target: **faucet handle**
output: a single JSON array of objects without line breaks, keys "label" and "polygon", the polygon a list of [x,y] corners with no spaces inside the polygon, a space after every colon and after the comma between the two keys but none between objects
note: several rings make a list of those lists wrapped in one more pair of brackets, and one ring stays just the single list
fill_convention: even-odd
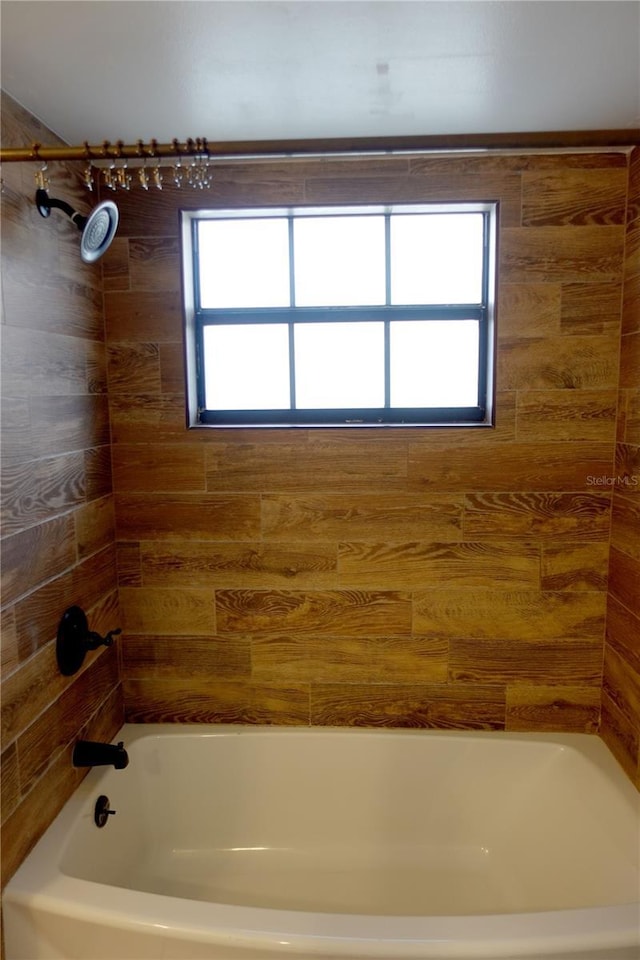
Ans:
[{"label": "faucet handle", "polygon": [[104,638],[96,632],[90,630],[87,634],[86,647],[87,650],[93,650],[102,645],[107,646],[111,646],[113,643],[113,637],[122,633],[121,627],[108,632]]},{"label": "faucet handle", "polygon": [[75,673],[80,669],[87,651],[96,649],[102,645],[109,646],[113,645],[113,637],[121,633],[120,628],[109,631],[104,638],[95,631],[89,631],[87,617],[83,610],[77,606],[72,606],[65,611],[58,627],[56,650],[58,666],[63,675],[69,676]]}]

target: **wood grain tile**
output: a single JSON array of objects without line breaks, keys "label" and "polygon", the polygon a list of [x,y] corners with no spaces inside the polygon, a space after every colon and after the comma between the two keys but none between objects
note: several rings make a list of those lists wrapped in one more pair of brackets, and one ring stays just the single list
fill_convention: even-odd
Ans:
[{"label": "wood grain tile", "polygon": [[159,344],[160,362],[161,390],[164,394],[173,393],[180,393],[185,394],[185,382],[184,349],[182,340],[172,342],[163,342]]},{"label": "wood grain tile", "polygon": [[606,643],[605,648],[602,689],[621,712],[626,716],[630,723],[636,725],[640,714],[640,675],[626,659],[610,645]]},{"label": "wood grain tile", "polygon": [[505,701],[503,688],[494,685],[469,687],[444,684],[426,685],[366,684],[311,684],[311,724],[366,726],[454,729],[502,729],[504,724]]},{"label": "wood grain tile", "polygon": [[633,333],[624,333],[621,339],[620,354],[620,375],[619,384],[622,389],[636,389],[640,380],[640,332]]},{"label": "wood grain tile", "polygon": [[449,638],[498,640],[593,639],[602,642],[604,631],[605,597],[602,593],[541,592],[532,590],[460,589],[440,589],[434,588],[414,592],[414,631],[429,635]]},{"label": "wood grain tile", "polygon": [[499,174],[479,172],[472,175],[458,175],[450,170],[444,173],[427,173],[424,168],[413,167],[411,177],[378,177],[354,176],[347,180],[330,177],[310,177],[306,182],[306,202],[322,204],[345,202],[387,203],[418,202],[488,202],[501,201],[501,222],[514,226],[520,223],[520,177],[503,172]]},{"label": "wood grain tile", "polygon": [[165,491],[171,494],[187,492],[205,492],[205,450],[177,444],[167,444],[159,445],[148,442],[137,444],[121,444],[113,449],[113,481],[115,491],[119,493],[148,492],[156,492]]},{"label": "wood grain tile", "polygon": [[588,477],[610,474],[611,464],[611,444],[580,441],[568,444],[551,441],[532,443],[492,444],[487,440],[482,455],[470,456],[469,450],[462,445],[457,447],[426,446],[413,443],[409,444],[409,488],[415,490],[441,492],[492,492],[517,491],[521,493],[571,491],[587,490]]},{"label": "wood grain tile", "polygon": [[[3,526],[2,697],[2,730],[4,742],[2,853],[4,883],[50,822],[85,773],[74,770],[64,739],[72,740],[99,715],[97,727],[111,737],[114,731],[104,719],[105,709],[111,719],[120,701],[117,650],[105,653],[113,669],[104,677],[98,651],[90,653],[80,674],[73,680],[60,676],[55,657],[55,636],[62,611],[75,602],[86,608],[92,628],[103,634],[118,623],[113,508],[105,503],[111,488],[110,440],[102,295],[102,266],[81,264],[77,241],[62,218],[44,224],[33,206],[33,170],[30,164],[18,164],[8,179],[10,192],[2,197],[3,380],[2,391],[6,521]],[[2,94],[3,141],[7,123],[18,134],[17,142],[56,142],[55,136]],[[60,193],[83,213],[92,207],[73,164],[54,164]],[[94,667],[102,678],[93,684]],[[71,689],[84,691],[75,700]]]},{"label": "wood grain tile", "polygon": [[72,603],[69,599],[73,594],[73,572],[69,571],[64,574],[31,591],[14,605],[16,645],[19,662],[27,661],[35,652],[46,644],[55,639],[59,622],[63,612]]},{"label": "wood grain tile", "polygon": [[96,343],[88,342],[86,349],[86,358],[85,363],[87,391],[90,394],[106,394],[108,389],[106,353],[103,343]]},{"label": "wood grain tile", "polygon": [[521,684],[549,686],[558,685],[583,687],[594,686],[599,690],[602,673],[602,645],[599,640],[585,641],[564,641],[555,639],[542,641],[512,640],[474,640],[452,639],[450,643],[449,680],[460,683],[498,683],[512,686]]},{"label": "wood grain tile", "polygon": [[573,390],[607,388],[613,392],[617,384],[618,343],[614,337],[590,337],[562,336],[556,337],[502,340],[498,357],[498,381],[502,389],[533,390]]},{"label": "wood grain tile", "polygon": [[187,431],[185,423],[185,397],[183,389],[181,393],[149,393],[115,394],[110,397],[110,412],[113,444],[130,444],[152,435],[158,443],[172,443],[176,442],[189,443],[194,446],[199,442],[195,431]]},{"label": "wood grain tile", "polygon": [[162,636],[129,636],[124,639],[122,646],[124,672],[128,679],[145,678],[187,680],[193,678],[205,681],[214,677],[222,679],[247,678],[251,675],[251,656],[249,639],[239,637],[228,638],[191,636],[170,637]]},{"label": "wood grain tile", "polygon": [[544,226],[536,228],[526,227],[506,227],[501,232],[500,269],[503,282],[530,282],[534,281],[553,282],[619,282],[621,277],[623,250],[624,228],[617,226]]},{"label": "wood grain tile", "polygon": [[56,454],[62,454],[77,450],[110,443],[108,401],[106,395],[94,394],[87,395],[32,397],[29,402],[29,413],[30,427],[28,435],[31,457],[36,450],[39,457]]},{"label": "wood grain tile", "polygon": [[380,445],[374,454],[370,442],[352,436],[348,445],[342,442],[321,442],[307,443],[294,437],[288,442],[276,442],[263,445],[251,444],[211,443],[206,446],[207,491],[225,491],[304,492],[317,490],[319,476],[323,490],[330,492],[364,491],[377,492],[382,488],[406,492],[405,485],[407,470],[406,448],[404,444]]},{"label": "wood grain tile", "polygon": [[[617,493],[613,496],[612,509],[611,540],[612,545],[637,561],[640,561],[640,496],[628,496]],[[640,473],[637,481],[640,488]]]},{"label": "wood grain tile", "polygon": [[15,620],[15,611],[13,607],[8,607],[0,613],[0,674],[5,677],[15,669],[19,663],[19,657],[17,636]]},{"label": "wood grain tile", "polygon": [[640,676],[640,615],[636,612],[630,610],[612,596],[608,596],[606,631],[606,641]]},{"label": "wood grain tile", "polygon": [[[515,283],[500,282],[498,296],[498,338],[529,338],[552,337],[558,335],[561,329],[561,296],[563,288],[559,283],[527,282]],[[612,285],[615,289],[619,291],[618,285]]]},{"label": "wood grain tile", "polygon": [[543,590],[596,591],[606,591],[608,572],[608,544],[604,542],[568,543],[557,540],[553,543],[545,543],[542,549],[541,582]]},{"label": "wood grain tile", "polygon": [[120,587],[127,586],[134,587],[138,587],[142,586],[142,574],[140,558],[140,545],[136,542],[121,542],[116,544],[118,579],[118,583]]},{"label": "wood grain tile", "polygon": [[116,510],[118,538],[122,540],[174,540],[242,541],[260,538],[260,497],[254,494],[184,494],[172,492],[164,494],[147,493],[137,494],[117,494],[116,499]]},{"label": "wood grain tile", "polygon": [[637,724],[632,723],[610,698],[605,690],[602,695],[600,735],[632,781],[637,783],[637,770],[640,753],[640,737]]},{"label": "wood grain tile", "polygon": [[626,404],[624,428],[624,432],[620,440],[625,442],[630,445],[640,447],[640,387],[636,390],[625,390]]},{"label": "wood grain tile", "polygon": [[169,722],[198,723],[243,723],[248,709],[249,697],[246,684],[238,680],[217,680],[209,678],[205,680],[166,678],[124,678],[123,689],[127,722],[142,723]]},{"label": "wood grain tile", "polygon": [[159,392],[160,388],[160,361],[158,345],[154,343],[121,343],[110,343],[108,350],[108,366],[109,388],[111,393],[130,393],[134,390],[138,392],[152,391]]},{"label": "wood grain tile", "polygon": [[179,291],[137,291],[107,292],[104,299],[105,322],[108,340],[112,343],[124,341],[153,342],[174,341],[182,335],[182,299]]},{"label": "wood grain tile", "polygon": [[590,170],[563,170],[557,171],[525,171],[522,175],[522,226],[565,225],[624,224],[626,211],[626,171],[622,169]]},{"label": "wood grain tile", "polygon": [[407,543],[340,543],[338,561],[339,583],[343,587],[378,589],[413,589],[429,585],[490,586],[525,587],[538,588],[540,581],[540,552],[537,546],[521,542],[501,543],[496,541],[489,543],[468,541],[457,543],[419,541]]},{"label": "wood grain tile", "polygon": [[264,724],[307,725],[309,721],[309,696],[308,689],[304,686],[290,685],[279,683],[251,684],[249,706],[246,714],[247,722],[252,723]]},{"label": "wood grain tile", "polygon": [[88,557],[75,566],[71,572],[72,585],[69,595],[69,604],[76,603],[85,609],[89,616],[92,607],[99,603],[108,601],[112,591],[115,593],[117,580],[116,571],[116,555],[115,544],[111,543],[102,550]]},{"label": "wood grain tile", "polygon": [[18,739],[18,750],[20,766],[20,780],[23,791],[29,790],[41,776],[60,750],[73,740],[78,727],[88,722],[95,708],[106,691],[116,686],[118,682],[118,665],[116,651],[112,648],[104,651],[87,669],[83,670],[55,701],[42,713],[35,720]]},{"label": "wood grain tile", "polygon": [[330,634],[364,636],[408,635],[411,630],[411,601],[409,595],[401,592],[344,590],[324,591],[276,591],[219,590],[215,593],[219,633],[281,634],[290,631],[297,634]]},{"label": "wood grain tile", "polygon": [[627,168],[627,158],[625,154],[617,152],[604,153],[561,153],[557,154],[538,152],[528,154],[495,152],[490,154],[465,153],[453,155],[428,154],[410,158],[411,171],[444,171],[452,169],[459,173],[471,173],[486,170],[519,172],[533,170],[556,170],[622,168]]},{"label": "wood grain tile", "polygon": [[624,443],[617,443],[615,450],[615,463],[612,475],[615,479],[615,489],[617,493],[634,498],[640,495],[640,447],[632,444]]},{"label": "wood grain tile", "polygon": [[399,493],[390,498],[385,494],[318,494],[312,496],[299,496],[266,494],[261,497],[263,537],[270,540],[289,540],[294,538],[306,541],[368,540],[374,538],[389,541],[401,540],[410,538],[456,540],[461,538],[462,514],[462,497],[444,494],[431,496]]},{"label": "wood grain tile", "polygon": [[286,634],[253,637],[251,642],[252,676],[258,681],[278,679],[289,682],[384,683],[392,682],[423,683],[446,682],[447,674],[448,642],[427,637],[313,636]]},{"label": "wood grain tile", "polygon": [[83,559],[115,542],[115,518],[113,498],[110,494],[109,496],[97,499],[79,507],[74,513],[75,534],[79,559]]},{"label": "wood grain tile", "polygon": [[84,449],[84,465],[86,480],[86,501],[102,498],[112,494],[112,473],[111,454],[112,448],[108,445]]},{"label": "wood grain tile", "polygon": [[337,586],[337,552],[334,544],[316,544],[309,546],[299,542],[279,542],[275,544],[256,542],[212,543],[177,541],[155,543],[146,541],[141,544],[141,559],[144,584],[148,586],[208,586],[212,588],[237,587],[245,589],[276,589],[284,587],[323,589]]},{"label": "wood grain tile", "polygon": [[517,403],[517,437],[530,441],[538,439],[542,441],[556,440],[569,441],[575,440],[614,441],[616,426],[617,395],[614,388],[604,390],[536,390],[519,392]]},{"label": "wood grain tile", "polygon": [[130,286],[129,267],[129,248],[128,239],[122,235],[115,237],[102,259],[103,283],[105,291],[128,291]]},{"label": "wood grain tile", "polygon": [[527,686],[523,685],[507,687],[506,718],[506,729],[510,731],[534,731],[595,733],[598,727],[600,708],[600,690],[595,687],[581,687],[571,686],[563,687]]},{"label": "wood grain tile", "polygon": [[622,314],[622,331],[624,335],[637,334],[640,330],[640,319],[638,319],[640,314],[640,276],[634,276],[625,280]]},{"label": "wood grain tile", "polygon": [[464,534],[466,538],[475,539],[518,537],[533,537],[545,540],[561,537],[563,542],[592,540],[601,541],[608,537],[610,520],[611,496],[608,492],[596,493],[543,493],[539,494],[509,493],[468,494],[464,500]]},{"label": "wood grain tile", "polygon": [[640,563],[612,545],[610,550],[609,565],[609,592],[629,609],[633,611],[640,609]]},{"label": "wood grain tile", "polygon": [[217,680],[209,678],[205,681],[183,680],[130,679],[124,682],[125,702],[128,706],[126,715],[128,722],[251,723],[309,724],[309,691],[303,687],[283,684],[254,685],[240,680]]},{"label": "wood grain tile", "polygon": [[162,291],[175,292],[180,290],[180,249],[177,237],[161,237],[157,238],[145,236],[129,239],[129,272],[131,289],[137,291]]},{"label": "wood grain tile", "polygon": [[20,789],[16,743],[13,743],[3,751],[0,760],[0,766],[2,770],[2,777],[0,778],[1,794],[0,808],[3,823],[11,814],[17,806],[20,798]]},{"label": "wood grain tile", "polygon": [[6,327],[3,333],[2,374],[3,392],[7,395],[16,397],[25,396],[63,396],[87,393],[86,357],[88,348],[83,341],[75,337],[66,337],[42,332],[38,333],[38,351],[33,350],[33,333],[30,329]]},{"label": "wood grain tile", "polygon": [[86,480],[84,470],[84,458],[82,453],[73,453],[64,456],[3,465],[3,488],[2,523],[5,534],[14,533],[40,522],[48,520],[78,504],[83,503],[86,495]]},{"label": "wood grain tile", "polygon": [[120,600],[122,608],[124,631],[130,634],[192,636],[210,636],[216,634],[216,616],[213,589],[189,588],[171,589],[156,587],[147,587],[139,588],[125,587],[120,589]]},{"label": "wood grain tile", "polygon": [[[23,232],[20,247],[16,248],[15,237],[7,237],[7,232],[3,229],[3,288],[5,321],[10,327],[25,328],[45,334],[102,340],[104,336],[100,285],[89,281],[86,274],[64,275],[57,252],[59,248],[49,233],[43,233],[40,239],[35,241],[32,226],[20,226]],[[51,230],[52,219],[46,225],[42,223],[42,230]],[[24,257],[28,257],[29,265],[25,270]],[[76,246],[74,257],[79,261]],[[33,188],[29,185],[29,196]]]},{"label": "wood grain tile", "polygon": [[55,644],[51,641],[33,656],[17,671],[3,679],[1,688],[2,692],[1,714],[2,718],[2,743],[8,745],[28,726],[31,719],[48,706],[65,688],[65,681],[58,671],[55,656]]},{"label": "wood grain tile", "polygon": [[596,282],[574,283],[562,283],[561,292],[561,303],[560,324],[561,332],[572,335],[595,335],[611,332],[617,334],[620,328],[620,308],[621,288],[618,282]]},{"label": "wood grain tile", "polygon": [[2,543],[2,591],[4,604],[14,602],[23,594],[71,567],[75,560],[75,542],[73,518],[69,513],[11,536],[6,536]]}]

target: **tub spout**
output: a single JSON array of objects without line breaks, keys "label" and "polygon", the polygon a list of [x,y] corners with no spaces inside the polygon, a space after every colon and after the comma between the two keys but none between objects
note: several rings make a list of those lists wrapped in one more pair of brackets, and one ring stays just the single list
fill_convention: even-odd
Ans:
[{"label": "tub spout", "polygon": [[123,769],[128,765],[129,759],[123,741],[116,744],[80,740],[75,743],[72,759],[74,767],[86,767],[104,765],[113,765],[115,769]]}]

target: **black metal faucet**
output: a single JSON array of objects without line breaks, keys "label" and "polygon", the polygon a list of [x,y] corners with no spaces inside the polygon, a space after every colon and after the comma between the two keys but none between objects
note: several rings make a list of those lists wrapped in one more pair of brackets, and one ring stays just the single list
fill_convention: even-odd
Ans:
[{"label": "black metal faucet", "polygon": [[114,744],[82,740],[75,743],[72,758],[73,767],[88,767],[104,765],[113,765],[115,769],[123,769],[129,764],[129,758],[122,741],[115,745]]}]

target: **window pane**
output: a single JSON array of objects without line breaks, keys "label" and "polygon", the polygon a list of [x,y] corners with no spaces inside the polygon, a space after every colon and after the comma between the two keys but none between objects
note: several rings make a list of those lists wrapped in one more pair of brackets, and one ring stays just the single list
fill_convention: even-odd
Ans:
[{"label": "window pane", "polygon": [[478,402],[479,324],[474,320],[453,321],[393,321],[390,326],[391,407],[424,407],[475,406]]},{"label": "window pane", "polygon": [[294,220],[295,301],[297,306],[379,305],[385,303],[385,253],[384,218],[380,216],[305,217]]},{"label": "window pane", "polygon": [[205,404],[208,409],[221,410],[244,410],[289,409],[290,401],[288,328],[286,324],[207,325],[204,329]]},{"label": "window pane", "polygon": [[384,325],[379,322],[336,322],[325,323],[295,324],[294,331],[296,376],[296,408],[309,408],[384,407]]},{"label": "window pane", "polygon": [[286,218],[260,218],[254,219],[204,220],[199,223],[199,274],[201,305],[204,309],[290,306],[288,226]]},{"label": "window pane", "polygon": [[465,214],[419,214],[395,215],[391,217],[391,303],[396,304],[476,304],[482,301],[483,233],[483,214]]}]

